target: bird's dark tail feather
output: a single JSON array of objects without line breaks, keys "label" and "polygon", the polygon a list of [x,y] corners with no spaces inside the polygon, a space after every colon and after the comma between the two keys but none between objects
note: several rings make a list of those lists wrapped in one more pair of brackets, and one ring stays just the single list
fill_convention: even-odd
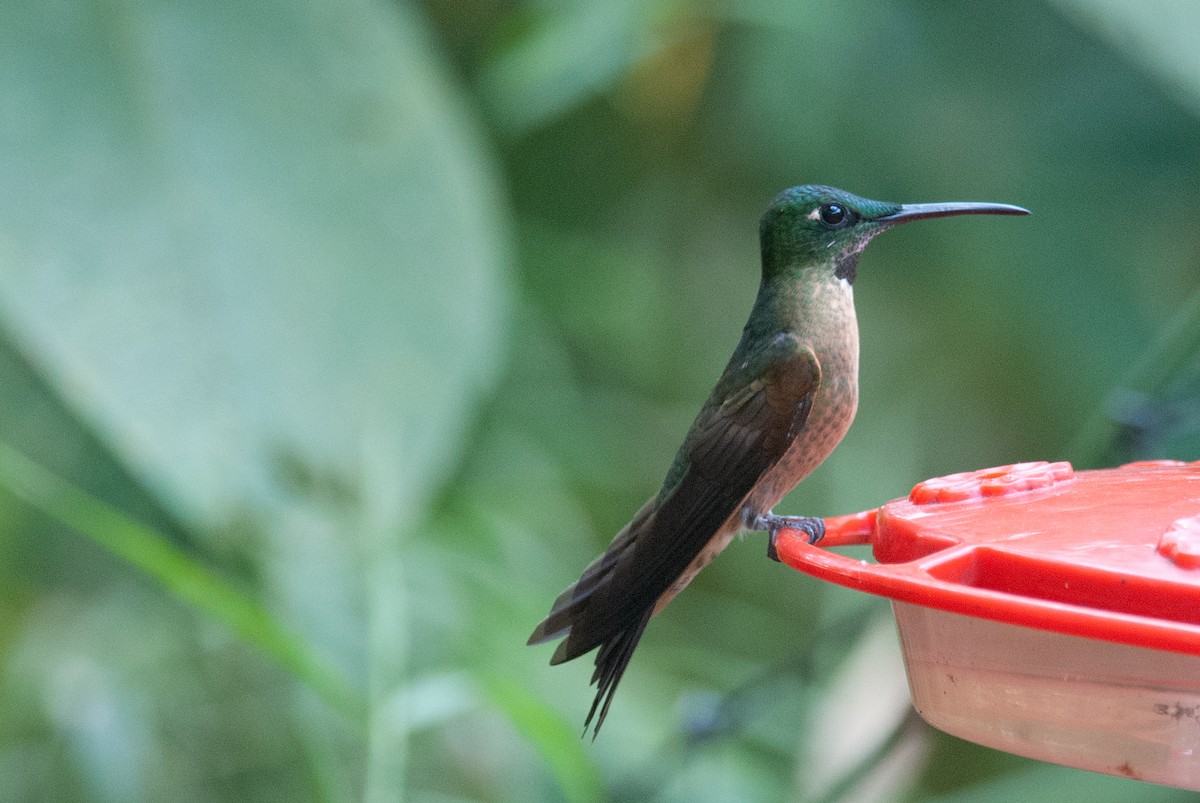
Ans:
[{"label": "bird's dark tail feather", "polygon": [[654,606],[650,605],[636,625],[623,630],[601,646],[595,660],[596,668],[590,683],[597,684],[597,693],[585,721],[583,735],[586,736],[588,728],[599,710],[592,733],[593,741],[605,719],[614,694],[622,676],[654,610]]}]

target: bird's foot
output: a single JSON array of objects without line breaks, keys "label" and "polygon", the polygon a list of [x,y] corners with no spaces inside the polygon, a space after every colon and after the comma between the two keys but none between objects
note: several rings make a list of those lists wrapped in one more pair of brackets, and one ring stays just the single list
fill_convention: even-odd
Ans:
[{"label": "bird's foot", "polygon": [[808,543],[814,544],[821,540],[825,533],[825,524],[823,519],[818,517],[786,516],[780,516],[769,513],[757,516],[752,523],[753,529],[769,532],[768,557],[773,560],[779,561],[776,545],[777,533],[783,529],[793,529],[803,531],[808,537]]}]

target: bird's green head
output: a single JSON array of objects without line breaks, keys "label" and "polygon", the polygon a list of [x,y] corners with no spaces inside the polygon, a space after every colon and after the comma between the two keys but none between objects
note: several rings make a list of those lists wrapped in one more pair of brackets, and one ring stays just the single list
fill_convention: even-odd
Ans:
[{"label": "bird's green head", "polygon": [[859,254],[876,235],[899,223],[918,219],[965,214],[997,214],[1020,215],[1028,214],[1027,210],[1006,204],[970,203],[903,204],[865,199],[842,190],[821,185],[805,185],[786,190],[773,201],[760,222],[760,236],[764,282],[806,267],[827,267],[834,278],[854,282]]}]

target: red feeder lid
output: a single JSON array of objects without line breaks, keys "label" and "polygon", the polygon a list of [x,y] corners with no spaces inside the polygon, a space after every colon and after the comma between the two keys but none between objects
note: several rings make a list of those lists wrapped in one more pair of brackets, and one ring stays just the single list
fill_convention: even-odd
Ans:
[{"label": "red feeder lid", "polygon": [[[775,546],[781,561],[801,571],[849,587],[927,607],[1044,630],[1148,648],[1200,655],[1200,463],[1158,461],[1132,464],[1116,469],[1075,472],[1069,463],[1026,463],[946,476],[917,484],[907,498],[894,500],[875,511],[826,519],[826,536],[819,546],[808,544],[804,532],[781,530]],[[870,543],[878,565],[830,552],[825,548]]]}]

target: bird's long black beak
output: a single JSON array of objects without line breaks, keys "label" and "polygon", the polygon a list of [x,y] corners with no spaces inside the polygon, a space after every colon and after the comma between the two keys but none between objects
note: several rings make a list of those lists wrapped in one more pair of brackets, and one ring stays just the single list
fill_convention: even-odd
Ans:
[{"label": "bird's long black beak", "polygon": [[876,222],[887,223],[904,222],[922,219],[972,214],[1017,215],[1029,215],[1029,211],[1021,207],[1007,204],[972,202],[945,202],[947,203],[903,204],[897,212],[877,218]]}]

